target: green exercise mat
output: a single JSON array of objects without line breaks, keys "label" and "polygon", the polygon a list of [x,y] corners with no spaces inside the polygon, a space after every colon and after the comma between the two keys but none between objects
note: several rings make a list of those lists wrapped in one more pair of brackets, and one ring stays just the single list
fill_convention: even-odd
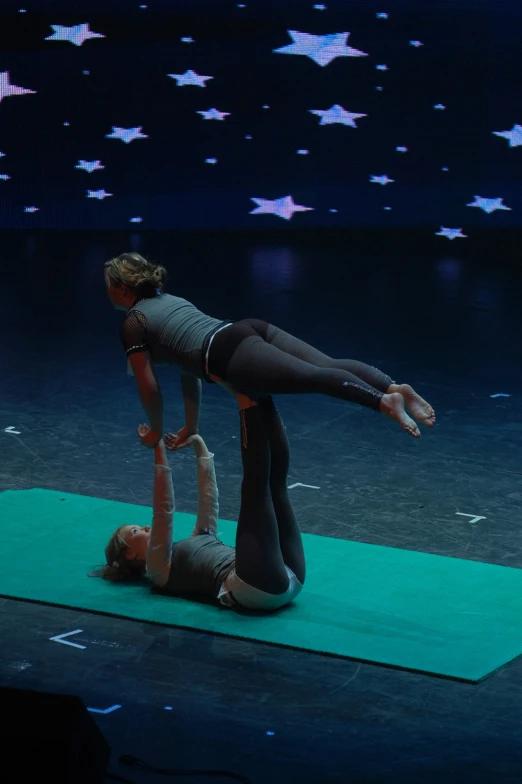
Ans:
[{"label": "green exercise mat", "polygon": [[[0,571],[0,595],[8,596],[157,623],[195,629],[476,682],[522,654],[522,570],[313,535],[303,534],[307,563],[306,587],[294,603],[273,614],[239,614],[227,608],[152,593],[147,582],[129,585],[88,578],[88,572],[103,560],[103,550],[112,531],[121,524],[148,524],[151,520],[151,508],[37,488],[0,493],[3,567]],[[195,515],[175,513],[175,539],[189,536],[194,525]],[[236,523],[220,519],[218,531],[223,542],[234,545]]]}]

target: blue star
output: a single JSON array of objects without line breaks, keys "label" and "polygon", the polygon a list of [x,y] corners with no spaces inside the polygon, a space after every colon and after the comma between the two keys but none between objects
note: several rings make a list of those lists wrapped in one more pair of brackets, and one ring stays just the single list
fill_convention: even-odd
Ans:
[{"label": "blue star", "polygon": [[139,223],[143,222],[143,218],[139,216],[129,219],[131,220],[128,221],[134,223]]},{"label": "blue star", "polygon": [[489,214],[497,210],[510,210],[512,209],[503,204],[503,198],[500,197],[495,199],[485,198],[475,195],[475,202],[466,204],[466,206],[475,207],[479,208]]},{"label": "blue star", "polygon": [[408,43],[412,46],[417,48],[424,45],[423,43],[417,40],[412,40]]},{"label": "blue star", "polygon": [[6,181],[11,179],[11,177],[9,175],[5,174],[0,174],[0,180],[2,180]]},{"label": "blue star", "polygon": [[376,65],[375,68],[380,71],[386,71],[388,70],[388,66],[385,64],[381,64],[383,65]]},{"label": "blue star", "polygon": [[103,189],[97,191],[89,190],[87,192],[87,198],[91,198],[95,199],[102,200],[108,197],[113,196],[113,195],[114,194],[108,193]]},{"label": "blue star", "polygon": [[388,178],[387,175],[376,176],[374,175],[370,175],[370,182],[380,184],[384,186],[386,184],[395,182],[395,180]]},{"label": "blue star", "polygon": [[337,123],[356,128],[357,127],[355,120],[362,117],[366,117],[368,115],[361,113],[354,113],[346,111],[342,106],[337,104],[326,110],[309,110],[309,112],[321,117],[320,125],[332,124]]},{"label": "blue star", "polygon": [[149,138],[148,135],[141,133],[142,126],[131,128],[123,128],[115,126],[112,126],[112,133],[105,136],[105,138],[119,139],[120,140],[127,144],[136,139],[140,139]]},{"label": "blue star", "polygon": [[382,12],[378,12],[380,13],[376,13],[376,17],[380,19],[388,19],[389,15],[388,13]]},{"label": "blue star", "polygon": [[203,118],[205,120],[224,120],[226,116],[231,114],[227,112],[221,112],[213,107],[207,111],[197,111]]},{"label": "blue star", "polygon": [[58,25],[50,25],[55,32],[50,36],[46,37],[45,40],[68,41],[80,47],[87,39],[105,37],[104,35],[92,32],[89,28],[89,24],[80,24],[78,25],[69,27]]},{"label": "blue star", "polygon": [[442,236],[446,237],[451,240],[458,238],[466,238],[467,236],[462,233],[462,228],[448,228],[441,226],[439,231],[434,233],[438,236]]},{"label": "blue star", "polygon": [[24,213],[34,213],[40,210],[35,206],[24,207]]},{"label": "blue star", "polygon": [[82,169],[89,173],[91,173],[96,170],[100,170],[105,168],[99,160],[91,161],[79,160],[78,164],[74,167],[77,169]]},{"label": "blue star", "polygon": [[433,106],[435,107],[432,107],[436,110],[445,110],[446,107],[440,103]]},{"label": "blue star", "polygon": [[338,57],[356,57],[367,56],[367,53],[361,51],[345,45],[350,34],[346,32],[336,34],[320,35],[316,35],[290,30],[288,32],[295,43],[272,50],[276,53],[299,55],[304,55],[309,57],[320,66],[325,66]]},{"label": "blue star", "polygon": [[192,70],[188,70],[183,74],[168,74],[169,77],[177,81],[177,86],[194,85],[192,86],[206,87],[205,81],[214,78],[213,76],[207,76],[199,75]]},{"label": "blue star", "polygon": [[399,152],[404,153],[408,151],[408,148],[405,146],[398,146],[394,149]]},{"label": "blue star", "polygon": [[513,128],[510,131],[492,132],[495,135],[505,138],[509,141],[509,147],[516,147],[522,145],[522,125],[514,124]]}]

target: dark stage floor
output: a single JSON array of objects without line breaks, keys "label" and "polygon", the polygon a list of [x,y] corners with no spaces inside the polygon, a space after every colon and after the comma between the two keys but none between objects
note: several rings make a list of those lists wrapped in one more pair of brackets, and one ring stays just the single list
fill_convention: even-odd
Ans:
[{"label": "dark stage floor", "polygon": [[[152,460],[136,441],[135,427],[144,417],[117,335],[123,314],[112,311],[103,286],[103,261],[131,247],[167,265],[171,275],[170,289],[219,318],[258,316],[279,325],[332,355],[359,358],[415,386],[436,408],[439,424],[416,443],[389,420],[337,400],[313,396],[278,398],[292,448],[290,484],[303,483],[291,491],[303,532],[522,568],[521,499],[522,418],[521,405],[522,279],[518,267],[519,234],[474,231],[475,239],[451,242],[422,231],[216,235],[29,234],[3,232],[0,266],[4,290],[0,426],[0,490],[39,487],[151,505]],[[521,717],[522,661],[515,661],[476,686],[357,662],[227,638],[6,599],[0,603],[0,685],[75,694],[100,711],[121,703],[119,710],[94,716],[113,750],[111,770],[136,782],[158,781],[159,776],[118,767],[118,755],[128,752],[163,768],[224,769],[249,777],[254,784],[361,782],[520,782],[522,775]],[[215,453],[223,519],[237,519],[240,486],[239,423],[234,402],[220,388],[206,388],[200,430]],[[191,462],[180,452],[175,482],[179,510],[195,512],[196,495]],[[166,426],[174,431],[183,424],[177,373],[160,368],[166,406]],[[84,650],[49,641],[55,635],[81,629],[74,639]]]}]

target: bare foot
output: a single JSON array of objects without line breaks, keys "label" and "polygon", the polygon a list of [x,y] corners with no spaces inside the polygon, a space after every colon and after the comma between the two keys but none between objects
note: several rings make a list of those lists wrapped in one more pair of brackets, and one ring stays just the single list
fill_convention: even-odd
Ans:
[{"label": "bare foot", "polygon": [[406,408],[416,419],[428,427],[433,427],[436,421],[435,413],[431,405],[415,392],[413,388],[407,384],[391,385],[388,390],[389,393],[399,392],[403,396]]},{"label": "bare foot", "polygon": [[405,401],[401,393],[397,392],[385,394],[381,400],[380,407],[381,412],[385,414],[400,424],[403,429],[415,438],[420,438],[421,434],[417,425],[407,414],[404,408]]}]

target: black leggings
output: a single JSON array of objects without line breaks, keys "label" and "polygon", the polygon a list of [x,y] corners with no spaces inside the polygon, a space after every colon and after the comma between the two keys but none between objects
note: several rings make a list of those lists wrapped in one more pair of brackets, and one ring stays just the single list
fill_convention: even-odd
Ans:
[{"label": "black leggings", "polygon": [[285,564],[292,570],[302,585],[305,580],[305,559],[300,530],[288,495],[287,480],[289,464],[289,448],[285,430],[277,409],[270,397],[260,397],[258,405],[240,411],[241,429],[241,451],[243,467],[243,479],[241,489],[241,504],[236,537],[236,573],[243,581],[256,588],[272,594],[282,594],[288,589],[289,579]]},{"label": "black leggings", "polygon": [[379,411],[381,398],[393,382],[391,378],[375,368],[355,360],[333,359],[302,341],[272,325],[258,319],[245,319],[223,329],[215,335],[209,351],[209,372],[229,384],[237,391],[250,395],[321,393],[346,400]]}]

